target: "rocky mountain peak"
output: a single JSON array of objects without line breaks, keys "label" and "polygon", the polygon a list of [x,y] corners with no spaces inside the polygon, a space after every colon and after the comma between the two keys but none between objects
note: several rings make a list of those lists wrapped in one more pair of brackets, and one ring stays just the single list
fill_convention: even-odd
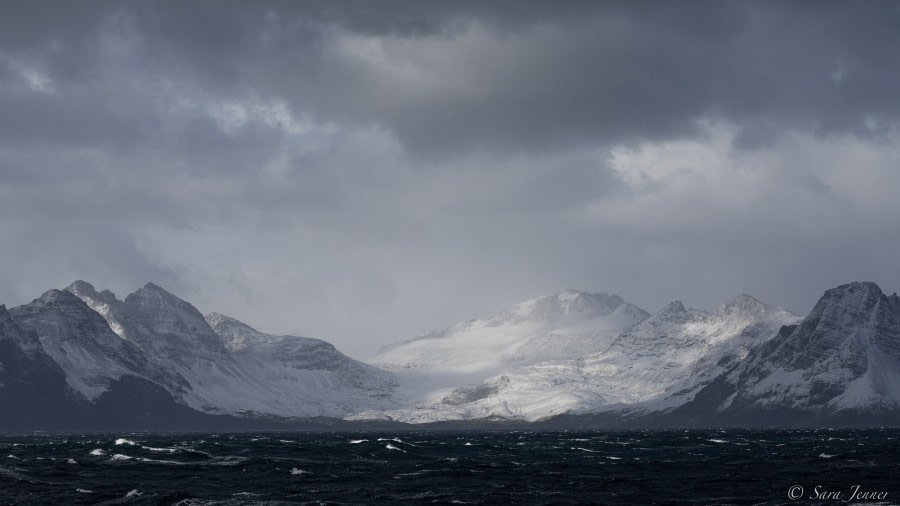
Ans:
[{"label": "rocky mountain peak", "polygon": [[721,308],[721,312],[726,313],[730,313],[744,311],[748,310],[753,311],[772,307],[763,303],[751,295],[742,293],[726,301]]},{"label": "rocky mountain peak", "polygon": [[64,289],[85,301],[91,300],[101,302],[108,304],[115,304],[120,302],[116,297],[114,293],[108,290],[104,290],[99,293],[91,283],[81,280],[76,280]]},{"label": "rocky mountain peak", "polygon": [[79,297],[65,290],[52,289],[45,292],[41,296],[25,306],[20,306],[23,307],[29,306],[31,307],[40,308],[52,306],[83,306],[84,304]]},{"label": "rocky mountain peak", "polygon": [[96,290],[94,286],[90,283],[82,280],[76,280],[69,285],[65,290],[73,293],[77,295],[81,295],[81,294],[94,296],[99,295]]},{"label": "rocky mountain peak", "polygon": [[612,313],[618,307],[625,302],[622,298],[617,295],[609,295],[605,293],[597,293],[577,292],[577,294],[569,300],[566,309],[571,313],[587,313],[591,315],[603,315]]},{"label": "rocky mountain peak", "polygon": [[872,282],[852,282],[827,290],[817,305],[817,307],[821,305],[827,306],[837,304],[862,308],[872,308],[884,295],[882,291],[878,285]]},{"label": "rocky mountain peak", "polygon": [[722,392],[727,397],[717,409],[745,413],[741,410],[766,408],[838,411],[844,409],[878,410],[900,405],[900,386],[897,382],[896,372],[900,363],[900,308],[894,296],[886,296],[874,282],[853,282],[827,290],[807,317],[797,326],[783,328],[764,348],[760,348],[728,378],[738,392]]},{"label": "rocky mountain peak", "polygon": [[127,296],[116,314],[127,338],[163,357],[174,358],[187,364],[197,360],[231,360],[225,346],[198,310],[192,305],[153,283],[148,283],[142,288]]},{"label": "rocky mountain peak", "polygon": [[681,300],[674,300],[657,312],[642,320],[638,325],[642,325],[648,328],[658,328],[682,325],[694,320],[703,319],[709,315],[705,311],[686,308]]},{"label": "rocky mountain peak", "polygon": [[526,322],[537,323],[550,323],[558,320],[568,315],[574,315],[578,318],[590,319],[609,315],[625,302],[620,296],[603,293],[591,293],[572,289],[568,289],[554,294],[537,297],[526,301],[509,310],[502,312],[492,319],[497,322],[508,321],[516,323]]},{"label": "rocky mountain peak", "polygon": [[754,297],[746,294],[740,294],[724,303],[719,309],[718,314],[724,317],[736,317],[742,319],[753,319],[776,315],[778,312],[787,315],[794,315],[789,311],[765,304]]},{"label": "rocky mountain peak", "polygon": [[109,331],[108,326],[103,318],[91,309],[77,296],[65,290],[51,289],[29,303],[13,308],[10,312],[13,318],[18,322],[26,322],[27,326],[35,328],[42,335],[52,336],[56,338],[70,338],[75,335],[79,336],[85,333]]},{"label": "rocky mountain peak", "polygon": [[126,297],[126,302],[128,298],[149,299],[159,299],[176,300],[181,301],[181,299],[159,286],[151,282],[148,282],[141,288]]},{"label": "rocky mountain peak", "polygon": [[167,313],[177,312],[182,317],[188,317],[197,320],[203,320],[205,326],[205,320],[202,315],[194,306],[162,288],[152,283],[148,283],[144,286],[126,297],[124,302],[131,312],[154,313],[155,320]]},{"label": "rocky mountain peak", "polygon": [[667,305],[654,316],[661,318],[679,318],[688,316],[688,312],[681,300],[674,300]]}]

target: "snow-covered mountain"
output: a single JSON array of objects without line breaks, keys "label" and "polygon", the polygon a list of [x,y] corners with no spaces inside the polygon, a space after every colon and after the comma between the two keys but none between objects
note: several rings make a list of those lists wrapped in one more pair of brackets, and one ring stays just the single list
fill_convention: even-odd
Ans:
[{"label": "snow-covered mountain", "polygon": [[[323,341],[287,336],[271,336],[257,332],[244,324],[220,315],[211,315],[210,322],[216,324],[218,333],[194,306],[150,282],[121,301],[110,291],[97,292],[93,286],[83,281],[77,281],[65,289],[83,300],[82,306],[105,323],[107,349],[113,341],[138,348],[145,362],[159,365],[168,375],[182,381],[157,381],[179,401],[202,412],[250,415],[266,415],[300,417],[319,416],[341,416],[360,410],[392,406],[392,385],[390,374],[348,358]],[[75,366],[67,370],[67,377],[77,378],[86,369]],[[68,337],[48,341],[49,350],[58,341]]]},{"label": "snow-covered mountain", "polygon": [[53,289],[48,291],[30,303],[11,309],[10,314],[20,326],[35,331],[42,348],[64,372],[69,387],[87,400],[95,400],[110,387],[110,380],[117,380],[124,375],[146,378],[178,391],[187,386],[186,380],[158,362],[150,359],[139,346],[128,340],[123,339],[113,332],[103,317],[70,292]]},{"label": "snow-covered mountain", "polygon": [[820,417],[837,416],[846,411],[878,413],[900,411],[900,298],[895,294],[886,296],[874,282],[859,282],[843,285],[825,292],[810,314],[796,328],[787,328],[704,392],[705,409],[726,420],[759,415],[775,423],[777,418],[767,413],[811,412]]},{"label": "snow-covered mountain", "polygon": [[379,367],[397,373],[410,399],[437,401],[456,387],[475,383],[498,374],[543,361],[578,357],[605,350],[620,332],[649,316],[647,312],[615,295],[566,290],[559,293],[530,299],[492,317],[467,321],[437,332],[428,333],[384,349],[370,362]]},{"label": "snow-covered mountain", "polygon": [[716,312],[685,308],[680,301],[675,301],[654,315],[621,332],[603,351],[572,359],[550,360],[514,369],[474,385],[461,386],[437,402],[386,413],[387,417],[412,422],[493,417],[534,420],[564,413],[584,413],[622,409],[650,411],[669,408],[691,400],[696,392],[776,334],[782,326],[797,323],[801,318],[788,311],[766,305],[747,295],[741,295],[728,301]]},{"label": "snow-covered mountain", "polygon": [[806,319],[741,294],[714,311],[689,309],[677,300],[651,316],[616,296],[570,290],[530,300],[490,318],[472,320],[383,349],[376,361],[384,370],[348,358],[325,341],[301,337],[269,335],[217,312],[203,317],[195,307],[152,283],[121,300],[80,280],[64,290],[51,290],[31,302],[8,310],[0,304],[0,430],[87,430],[107,427],[160,428],[248,427],[306,417],[354,420],[387,420],[417,423],[495,419],[628,426],[712,426],[900,424],[900,297],[884,295],[875,283],[853,283],[828,290]]}]

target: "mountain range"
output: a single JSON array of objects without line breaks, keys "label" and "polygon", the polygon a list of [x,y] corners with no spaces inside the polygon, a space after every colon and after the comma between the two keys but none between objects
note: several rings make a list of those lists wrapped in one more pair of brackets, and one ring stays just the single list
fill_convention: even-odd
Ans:
[{"label": "mountain range", "polygon": [[0,304],[0,430],[222,430],[328,427],[431,427],[532,425],[542,427],[666,427],[900,425],[900,298],[884,294],[875,283],[851,283],[828,290],[805,318],[741,293],[713,311],[689,308],[676,300],[653,315],[615,295],[568,290],[530,299],[494,316],[467,321],[386,347],[368,364],[354,360],[320,339],[266,334],[218,312],[203,316],[194,306],[151,282],[120,301],[113,293],[79,280],[61,290],[51,289],[29,303],[8,309]]}]

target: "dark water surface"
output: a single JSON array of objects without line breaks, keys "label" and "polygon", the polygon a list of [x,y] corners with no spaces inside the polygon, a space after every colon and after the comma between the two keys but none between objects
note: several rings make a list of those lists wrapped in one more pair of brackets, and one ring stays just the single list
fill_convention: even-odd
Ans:
[{"label": "dark water surface", "polygon": [[548,504],[571,503],[640,504],[900,504],[900,429],[811,430],[480,432],[159,434],[50,434],[0,435],[0,504],[185,504],[330,503],[431,503]]}]

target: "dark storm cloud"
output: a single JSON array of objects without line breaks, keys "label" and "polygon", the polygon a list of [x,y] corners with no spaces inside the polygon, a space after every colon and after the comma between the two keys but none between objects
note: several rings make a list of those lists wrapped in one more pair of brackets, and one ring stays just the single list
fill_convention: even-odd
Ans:
[{"label": "dark storm cloud", "polygon": [[860,277],[898,284],[890,253],[900,246],[890,233],[897,204],[900,110],[900,9],[896,2],[525,2],[311,1],[309,2],[6,2],[0,20],[0,273],[0,302],[14,305],[79,276],[121,294],[155,280],[203,306],[271,326],[260,330],[318,335],[363,355],[390,341],[488,312],[537,293],[566,288],[615,291],[652,311],[674,297],[708,306],[743,290],[804,312],[823,288]]},{"label": "dark storm cloud", "polygon": [[[217,10],[193,3],[138,17],[138,26],[189,66],[207,73],[208,86],[229,86],[246,83],[286,98],[299,110],[342,121],[379,123],[393,130],[410,152],[447,156],[461,150],[532,149],[537,151],[576,144],[691,135],[695,118],[714,115],[753,125],[775,122],[782,127],[814,128],[823,133],[839,131],[869,132],[871,119],[894,123],[900,106],[894,98],[900,81],[896,54],[900,54],[897,7],[893,2],[871,3],[864,8],[837,2],[525,3],[427,4],[414,2],[228,4]],[[334,51],[344,36],[371,38],[385,59],[369,62]],[[402,75],[404,65],[416,75]]]},{"label": "dark storm cloud", "polygon": [[[713,114],[747,124],[751,131],[759,122],[829,131],[869,132],[872,119],[893,123],[900,108],[894,91],[900,87],[898,12],[894,2],[870,2],[864,8],[845,2],[565,2],[465,3],[377,2],[166,2],[62,4],[51,10],[16,2],[4,21],[2,41],[13,53],[37,57],[56,79],[101,87],[80,69],[96,67],[103,32],[119,27],[144,42],[131,64],[201,83],[206,91],[273,94],[287,99],[294,109],[330,120],[378,123],[394,131],[410,152],[448,156],[461,150],[532,149],[538,151],[581,143],[691,136],[695,119]],[[67,112],[50,99],[25,106],[35,110],[33,122],[60,126],[45,136],[71,137],[65,117],[86,118],[128,136],[122,117],[140,118],[122,110],[119,117],[100,106],[92,116],[76,107]],[[381,38],[387,61],[367,62],[334,52],[344,36]],[[421,81],[391,72],[393,65],[412,67]],[[4,110],[5,118],[28,118],[26,110]],[[25,121],[19,135],[35,136]]]}]

